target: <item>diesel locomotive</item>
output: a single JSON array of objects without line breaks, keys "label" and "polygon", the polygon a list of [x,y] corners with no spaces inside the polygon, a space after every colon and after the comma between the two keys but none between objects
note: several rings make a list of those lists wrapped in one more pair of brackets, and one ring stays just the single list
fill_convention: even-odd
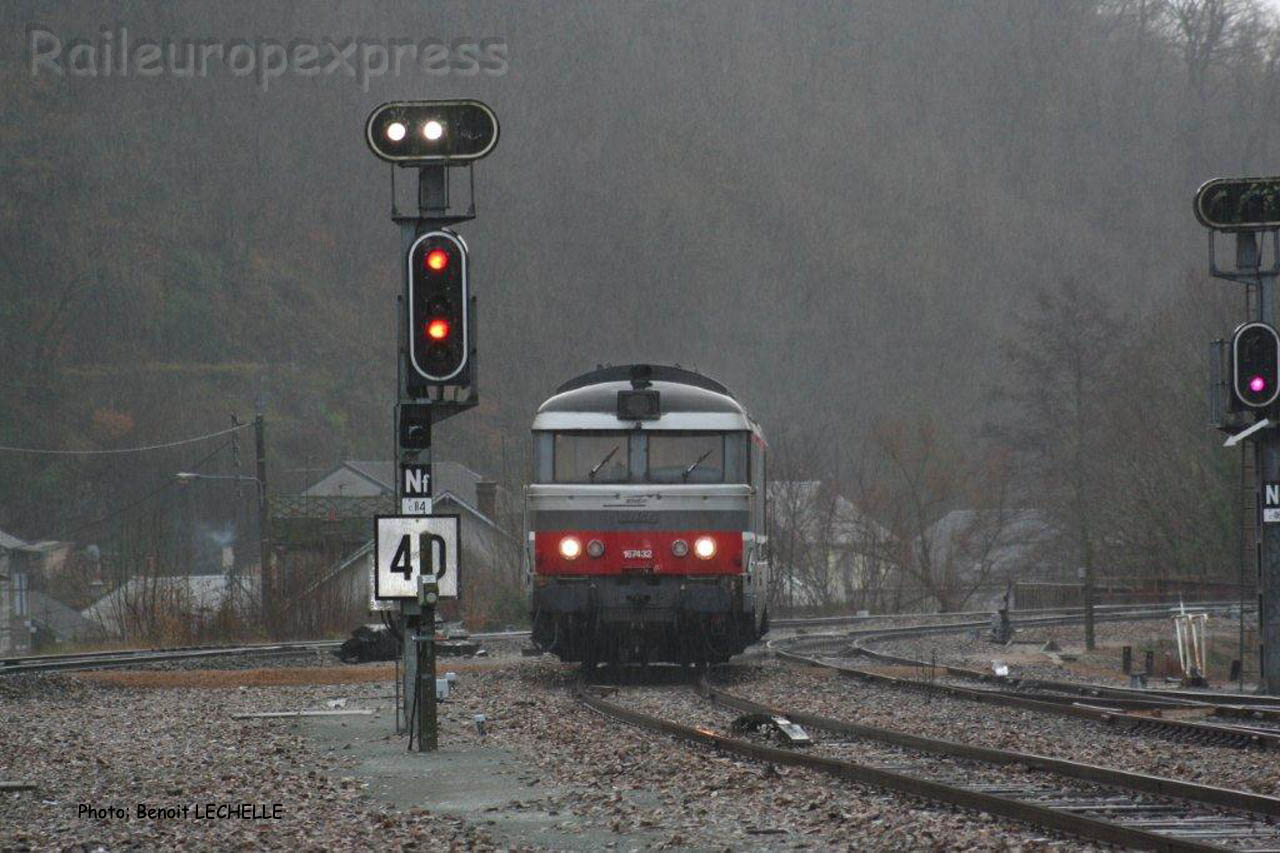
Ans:
[{"label": "diesel locomotive", "polygon": [[767,445],[760,427],[725,386],[699,373],[678,367],[637,364],[600,368],[567,381],[539,407],[533,422],[533,477],[526,489],[527,574],[534,644],[566,661],[582,662],[590,671],[598,664],[714,664],[742,651],[769,630],[766,597],[769,581],[765,519]]}]

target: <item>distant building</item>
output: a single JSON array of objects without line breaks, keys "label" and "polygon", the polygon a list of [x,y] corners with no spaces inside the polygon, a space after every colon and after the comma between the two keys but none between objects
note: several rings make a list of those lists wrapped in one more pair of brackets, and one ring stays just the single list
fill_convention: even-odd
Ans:
[{"label": "distant building", "polygon": [[0,530],[0,655],[28,653],[31,646],[30,629],[25,617],[27,608],[26,598],[28,578],[25,569],[25,555],[29,547],[24,541]]},{"label": "distant building", "polygon": [[128,637],[145,636],[157,612],[180,617],[190,625],[191,634],[198,636],[203,628],[212,622],[225,607],[240,610],[250,609],[258,599],[257,577],[225,575],[202,575],[133,577],[77,614],[79,622],[68,622],[69,626],[113,637]]},{"label": "distant building", "polygon": [[768,494],[771,523],[770,544],[776,600],[791,606],[827,606],[851,604],[860,607],[879,607],[880,588],[885,585],[888,566],[884,553],[890,534],[836,490],[833,483],[814,480],[780,480],[769,483]]},{"label": "distant building", "polygon": [[[459,463],[448,461],[432,462],[432,489],[435,503],[453,505],[459,509],[492,521],[496,518],[497,484]],[[307,497],[356,497],[395,496],[395,477],[394,462],[346,460],[301,493]]]},{"label": "distant building", "polygon": [[[314,512],[333,512],[338,518],[346,514],[345,504],[350,504],[361,534],[358,544],[352,539],[340,558],[306,584],[290,592],[287,597],[300,605],[310,598],[319,601],[348,601],[366,610],[371,595],[370,580],[372,569],[372,511],[395,515],[395,463],[388,460],[346,460],[288,501],[304,511],[308,501],[314,505]],[[459,463],[448,461],[432,462],[433,513],[460,515],[460,564],[463,568],[462,587],[464,596],[468,580],[516,574],[508,564],[518,561],[518,536],[499,527],[498,485]]]},{"label": "distant building", "polygon": [[999,607],[1010,584],[1041,578],[1044,574],[1044,555],[1049,546],[1056,541],[1057,533],[1042,511],[1035,509],[982,510],[958,509],[946,514],[927,529],[917,546],[926,546],[930,550],[934,563],[955,576],[961,584],[975,585],[977,589],[966,605],[978,609]]},{"label": "distant building", "polygon": [[84,632],[72,629],[77,617],[74,610],[43,593],[50,579],[59,576],[67,567],[72,549],[71,543],[48,540],[30,544],[11,534],[0,531],[0,654],[27,652],[39,644],[80,638]]}]

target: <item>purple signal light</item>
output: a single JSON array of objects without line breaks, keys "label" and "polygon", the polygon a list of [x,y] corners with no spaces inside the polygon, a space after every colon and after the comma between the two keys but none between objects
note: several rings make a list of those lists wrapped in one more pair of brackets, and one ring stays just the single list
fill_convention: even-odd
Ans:
[{"label": "purple signal light", "polygon": [[1254,393],[1260,393],[1266,389],[1267,383],[1264,377],[1257,375],[1251,377],[1248,384],[1250,391]]}]

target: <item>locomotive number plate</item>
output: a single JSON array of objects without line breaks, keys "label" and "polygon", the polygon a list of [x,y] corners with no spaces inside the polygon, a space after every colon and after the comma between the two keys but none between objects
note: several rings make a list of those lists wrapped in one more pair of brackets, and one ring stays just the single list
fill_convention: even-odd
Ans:
[{"label": "locomotive number plate", "polygon": [[625,549],[623,552],[624,559],[653,559],[653,549]]}]

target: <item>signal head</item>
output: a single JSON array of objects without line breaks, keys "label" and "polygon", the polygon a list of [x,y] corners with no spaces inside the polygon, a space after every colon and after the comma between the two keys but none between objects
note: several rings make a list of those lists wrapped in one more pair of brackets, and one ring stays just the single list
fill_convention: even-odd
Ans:
[{"label": "signal head", "polygon": [[1266,323],[1253,322],[1241,325],[1234,333],[1232,341],[1232,366],[1233,392],[1239,403],[1251,409],[1261,409],[1271,405],[1280,393],[1280,338],[1275,329]]},{"label": "signal head", "polygon": [[1194,199],[1194,210],[1197,220],[1206,227],[1222,231],[1248,231],[1280,227],[1280,177],[1258,178],[1219,178],[1208,181],[1199,188]]},{"label": "signal head", "polygon": [[376,157],[398,165],[461,164],[482,158],[491,152],[498,140],[499,128],[496,116],[490,108],[481,102],[472,100],[442,100],[438,101],[399,101],[382,104],[371,113],[366,122],[366,142]]},{"label": "signal head", "polygon": [[411,246],[407,259],[409,282],[408,314],[410,370],[422,381],[441,384],[467,385],[469,377],[468,364],[470,347],[468,322],[469,302],[467,249],[461,237],[446,229],[424,233]]}]

